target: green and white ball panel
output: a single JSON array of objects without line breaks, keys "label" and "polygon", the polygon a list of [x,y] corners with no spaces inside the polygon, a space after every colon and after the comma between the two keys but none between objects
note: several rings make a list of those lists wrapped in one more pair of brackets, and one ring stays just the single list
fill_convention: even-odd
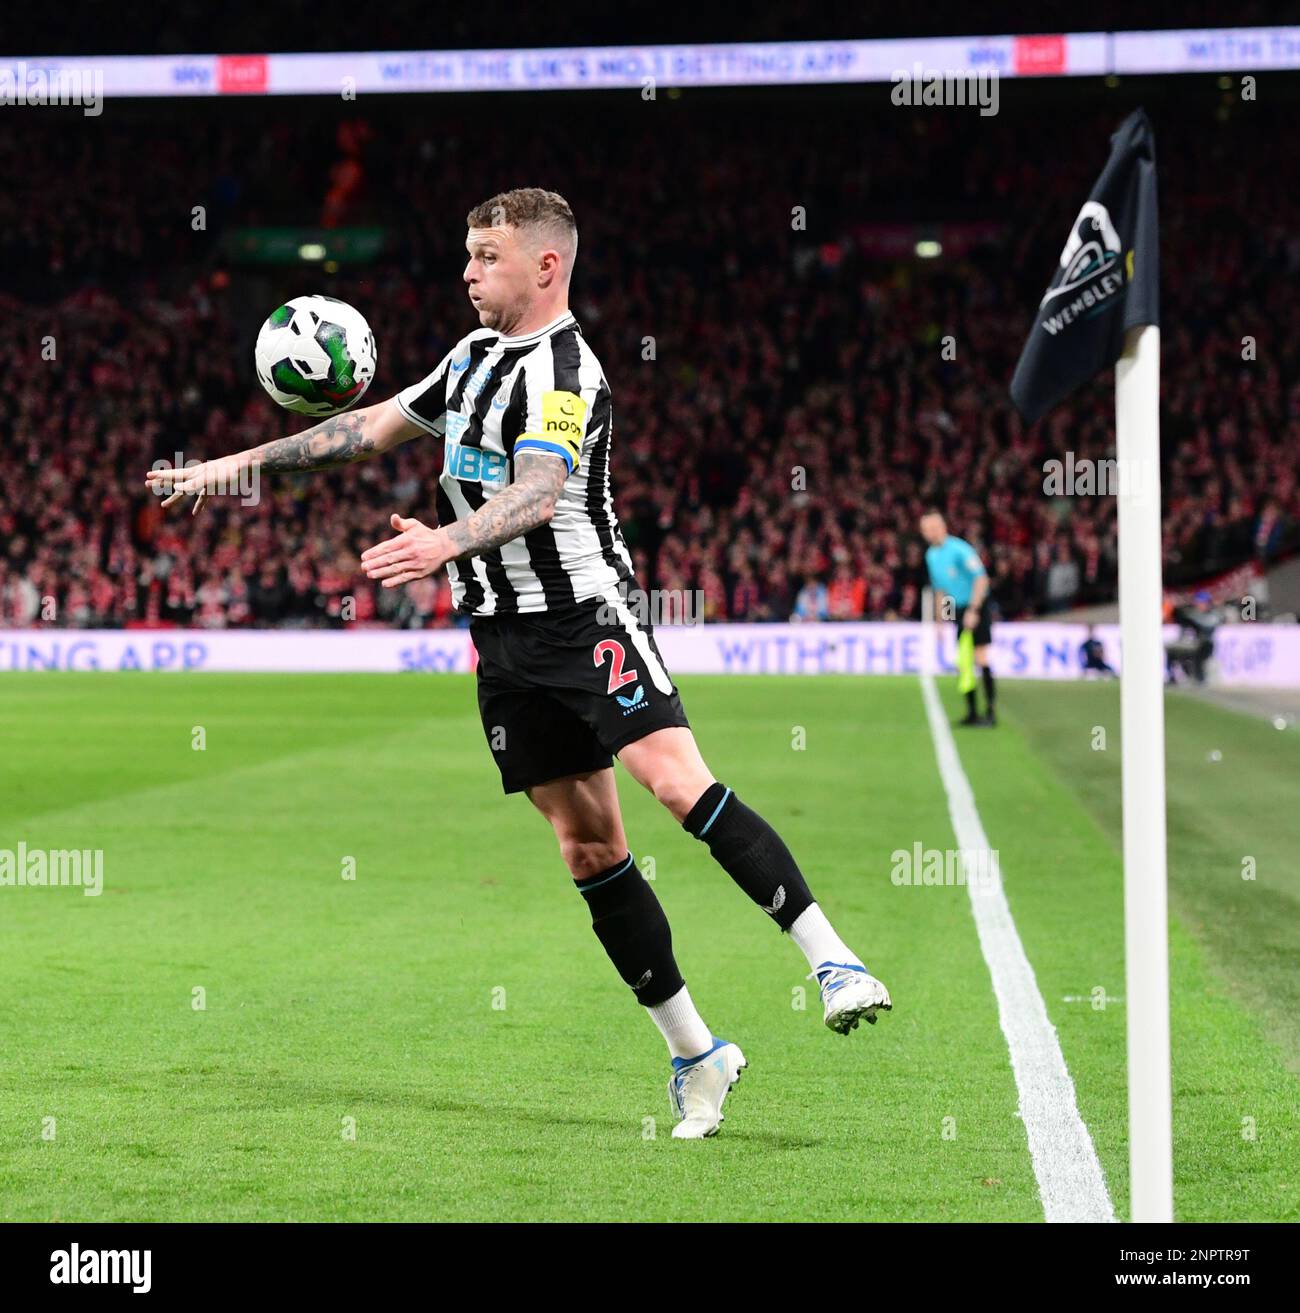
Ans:
[{"label": "green and white ball panel", "polygon": [[364,316],[347,302],[321,295],[296,297],[277,308],[261,327],[254,352],[257,375],[267,393],[283,408],[320,418],[339,412],[357,403],[373,379],[378,358],[374,336]]}]

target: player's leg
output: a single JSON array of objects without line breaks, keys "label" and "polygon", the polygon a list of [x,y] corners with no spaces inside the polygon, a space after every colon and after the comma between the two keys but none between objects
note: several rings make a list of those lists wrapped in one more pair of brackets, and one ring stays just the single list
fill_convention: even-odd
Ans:
[{"label": "player's leg", "polygon": [[552,826],[564,861],[591,912],[595,932],[620,975],[659,1025],[674,1057],[698,1054],[710,1034],[691,1004],[673,956],[668,922],[650,884],[643,878],[629,850],[621,816],[610,755],[603,750],[588,726],[543,690],[508,688],[499,671],[480,661],[478,686],[481,714],[507,793],[524,792]]},{"label": "player's leg", "polygon": [[974,644],[974,635],[970,635],[966,627],[967,606],[961,606],[956,617],[956,657],[959,689],[965,698],[966,714],[957,724],[964,726],[976,726],[982,723],[978,712],[976,667],[978,659]]},{"label": "player's leg", "polygon": [[989,724],[996,724],[996,683],[992,668],[991,648],[987,645],[975,648],[975,660],[980,670],[985,698],[985,707],[984,720]]},{"label": "player's leg", "polygon": [[575,887],[589,905],[594,931],[618,973],[648,1011],[663,1035],[673,1058],[696,1055],[711,1044],[711,1034],[691,1000],[673,954],[669,923],[652,887],[636,865],[626,840],[612,768],[549,781],[526,789],[527,795],[551,826]]},{"label": "player's leg", "polygon": [[555,628],[545,661],[557,669],[546,690],[581,718],[602,748],[618,755],[629,771],[665,805],[692,835],[707,843],[716,859],[755,903],[768,912],[806,954],[823,994],[826,1024],[843,1034],[892,1005],[887,991],[849,951],[816,904],[791,853],[772,827],[713,777],[700,756],[675,687],[655,643],[651,626],[634,614],[625,597],[612,590],[587,610],[552,622]]},{"label": "player's leg", "polygon": [[1212,640],[1202,640],[1197,644],[1194,662],[1194,672],[1197,683],[1202,685],[1206,683],[1207,664],[1213,654],[1214,645]]},{"label": "player's leg", "polygon": [[550,822],[576,886],[589,906],[594,931],[622,978],[645,1007],[668,1044],[673,1070],[668,1086],[672,1106],[680,1120],[673,1138],[704,1138],[720,1129],[722,1100],[747,1062],[737,1046],[713,1035],[698,1014],[674,958],[668,921],[651,885],[643,878],[627,845],[612,769],[613,757],[594,729],[589,704],[597,688],[600,662],[591,630],[597,616],[592,613],[500,618],[474,624],[480,714],[507,792],[524,791]]},{"label": "player's leg", "polygon": [[975,653],[975,661],[980,670],[985,698],[985,711],[982,723],[992,726],[996,724],[996,685],[992,667],[992,642],[990,605],[987,599],[981,608],[979,618],[974,631]]},{"label": "player's leg", "polygon": [[707,843],[713,855],[747,895],[789,933],[808,958],[827,1002],[826,1021],[832,1028],[847,1033],[863,1015],[874,1022],[876,1007],[890,1007],[889,994],[847,949],[816,904],[791,853],[772,827],[713,777],[699,754],[676,688],[663,662],[650,624],[634,614],[624,599],[611,591],[570,634],[573,652],[568,685],[554,690],[587,723],[603,748],[617,755],[626,768],[667,807],[689,833]]},{"label": "player's leg", "polygon": [[650,883],[645,880],[627,846],[612,768],[539,783],[527,789],[527,796],[550,823],[576,887],[589,906],[594,931],[619,974],[645,1008],[666,1041],[674,1069],[668,1090],[681,1123],[672,1132],[676,1138],[704,1138],[719,1129],[723,1099],[746,1063],[738,1047],[714,1036],[698,1013],[674,958],[669,923]]},{"label": "player's leg", "polygon": [[612,768],[601,768],[528,787],[524,790],[528,798],[552,826],[564,862],[577,885],[625,860],[629,852]]},{"label": "player's leg", "polygon": [[892,1007],[886,988],[870,974],[836,932],[812,894],[790,850],[773,827],[726,786],[716,781],[704,762],[689,726],[659,728],[620,747],[619,762],[663,804],[692,836],[707,844],[712,855],[741,889],[787,933],[804,954],[823,992],[826,1025],[844,1034],[864,1019],[874,1023],[877,1009]]}]

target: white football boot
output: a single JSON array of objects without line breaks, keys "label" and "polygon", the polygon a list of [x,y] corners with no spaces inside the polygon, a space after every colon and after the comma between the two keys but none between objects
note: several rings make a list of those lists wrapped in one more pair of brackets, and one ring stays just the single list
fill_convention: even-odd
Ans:
[{"label": "white football boot", "polygon": [[738,1046],[714,1036],[712,1049],[694,1058],[673,1058],[672,1063],[674,1073],[668,1083],[669,1102],[679,1122],[672,1130],[673,1139],[700,1139],[716,1135],[724,1118],[721,1108],[727,1092],[738,1081],[741,1070],[747,1066],[747,1061]]},{"label": "white football boot", "polygon": [[892,1010],[892,1001],[884,984],[869,974],[862,964],[822,962],[807,978],[818,980],[824,1007],[824,1022],[827,1027],[838,1033],[847,1035],[863,1018],[870,1024],[875,1024],[877,1010]]}]

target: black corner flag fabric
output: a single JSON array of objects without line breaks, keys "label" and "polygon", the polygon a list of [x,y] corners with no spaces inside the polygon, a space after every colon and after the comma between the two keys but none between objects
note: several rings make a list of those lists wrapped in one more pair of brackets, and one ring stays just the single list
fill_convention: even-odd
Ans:
[{"label": "black corner flag fabric", "polygon": [[1080,385],[1114,364],[1122,353],[1126,330],[1141,325],[1158,325],[1158,236],[1155,143],[1147,113],[1139,108],[1124,121],[1112,137],[1109,160],[1080,211],[1060,255],[1059,266],[1043,298],[1011,382],[1011,399],[1031,424]]}]

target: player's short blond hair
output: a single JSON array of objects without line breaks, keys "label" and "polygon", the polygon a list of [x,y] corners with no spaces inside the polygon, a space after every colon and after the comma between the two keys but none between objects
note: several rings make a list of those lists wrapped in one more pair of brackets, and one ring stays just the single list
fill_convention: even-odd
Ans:
[{"label": "player's short blond hair", "polygon": [[519,188],[500,193],[472,208],[467,215],[467,224],[469,228],[511,227],[528,233],[529,237],[544,245],[549,244],[564,253],[571,269],[577,248],[577,228],[573,212],[567,201],[559,193],[539,188]]}]

